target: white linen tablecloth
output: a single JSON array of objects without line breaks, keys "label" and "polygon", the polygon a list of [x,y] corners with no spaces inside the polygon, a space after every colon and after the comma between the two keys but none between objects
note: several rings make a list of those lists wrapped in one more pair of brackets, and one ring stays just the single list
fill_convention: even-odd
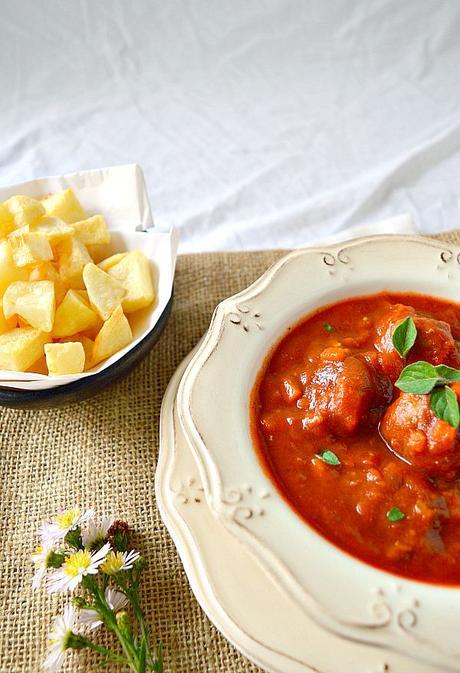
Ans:
[{"label": "white linen tablecloth", "polygon": [[143,166],[157,224],[179,226],[183,251],[292,247],[360,225],[371,228],[376,221],[408,211],[421,231],[432,232],[459,226],[458,201],[460,194],[460,4],[459,0],[230,0],[112,0],[106,3],[89,0],[5,0],[0,3],[1,30],[0,103],[0,160],[2,185],[44,175],[65,173],[85,168],[135,162]]}]

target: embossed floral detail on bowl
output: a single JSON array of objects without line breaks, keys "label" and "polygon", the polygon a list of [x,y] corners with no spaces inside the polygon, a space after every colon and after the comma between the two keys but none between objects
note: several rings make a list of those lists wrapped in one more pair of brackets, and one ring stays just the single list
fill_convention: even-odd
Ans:
[{"label": "embossed floral detail on bowl", "polygon": [[410,655],[416,660],[433,663],[442,671],[458,672],[460,668],[460,641],[456,632],[460,619],[460,588],[430,585],[405,579],[370,566],[348,555],[320,536],[297,515],[278,492],[260,465],[251,439],[249,412],[250,392],[265,356],[292,325],[317,308],[347,297],[365,295],[385,290],[422,293],[454,300],[460,298],[460,247],[423,238],[391,235],[362,238],[343,244],[298,250],[285,256],[247,289],[221,303],[216,309],[209,329],[183,376],[178,393],[178,409],[181,422],[197,461],[207,502],[217,517],[256,557],[273,580],[323,627],[345,638]]}]

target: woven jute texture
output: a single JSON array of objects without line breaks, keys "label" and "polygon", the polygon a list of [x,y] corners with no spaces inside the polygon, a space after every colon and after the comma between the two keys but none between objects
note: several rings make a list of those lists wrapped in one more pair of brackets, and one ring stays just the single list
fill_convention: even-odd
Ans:
[{"label": "woven jute texture", "polygon": [[[225,641],[207,619],[192,594],[175,548],[159,516],[154,497],[154,477],[158,448],[159,411],[164,391],[176,367],[205,331],[216,302],[245,287],[284,253],[272,252],[214,254],[181,256],[178,260],[173,311],[164,333],[148,357],[123,381],[93,399],[65,408],[41,411],[0,409],[0,475],[1,491],[0,514],[0,673],[34,673],[40,670],[46,643],[46,636],[53,618],[62,607],[62,598],[48,596],[45,591],[32,592],[30,585],[32,573],[30,554],[37,541],[35,529],[60,508],[76,504],[84,508],[92,506],[100,513],[112,513],[130,522],[136,531],[136,542],[147,562],[143,583],[143,602],[151,631],[163,642],[166,668],[169,673],[254,673],[258,670]],[[95,658],[82,652],[70,654],[64,670],[73,673],[87,673],[98,670]],[[460,243],[460,233],[454,232],[443,237],[450,242]],[[123,669],[110,665],[109,672],[120,673]]]}]

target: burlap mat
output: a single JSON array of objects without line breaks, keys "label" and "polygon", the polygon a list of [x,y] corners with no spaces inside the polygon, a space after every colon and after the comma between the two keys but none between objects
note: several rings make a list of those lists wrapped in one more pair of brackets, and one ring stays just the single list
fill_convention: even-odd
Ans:
[{"label": "burlap mat", "polygon": [[[30,586],[32,572],[30,554],[37,541],[34,533],[41,522],[55,513],[59,507],[77,504],[84,508],[92,506],[100,513],[113,513],[129,521],[139,533],[138,545],[146,559],[148,568],[145,573],[143,601],[151,628],[164,644],[166,670],[171,673],[255,673],[259,671],[226,642],[209,622],[194,598],[174,546],[160,518],[155,502],[153,481],[158,447],[158,424],[160,405],[167,383],[179,363],[196,343],[207,327],[213,308],[223,298],[247,286],[284,253],[268,252],[181,256],[178,260],[173,312],[160,341],[141,365],[122,382],[93,399],[64,409],[33,411],[0,410],[0,476],[2,488],[0,508],[0,673],[34,673],[40,670],[48,631],[53,617],[60,609],[59,597],[50,597],[43,591],[32,593]],[[96,672],[95,658],[80,652],[71,654],[65,670],[74,673]],[[460,231],[443,236],[450,242],[460,242]],[[117,673],[123,669],[110,665],[109,671]]]}]

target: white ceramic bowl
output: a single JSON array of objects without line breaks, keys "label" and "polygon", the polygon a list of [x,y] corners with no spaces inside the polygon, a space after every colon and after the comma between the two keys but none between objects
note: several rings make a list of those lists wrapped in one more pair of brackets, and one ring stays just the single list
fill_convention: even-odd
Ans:
[{"label": "white ceramic bowl", "polygon": [[216,309],[209,330],[183,376],[178,393],[178,407],[181,421],[198,464],[208,502],[215,515],[241,543],[249,548],[272,579],[323,627],[345,638],[403,653],[447,671],[458,672],[460,665],[460,642],[457,629],[460,622],[460,589],[431,585],[406,579],[375,568],[345,553],[319,535],[298,516],[278,492],[261,467],[251,438],[249,408],[250,393],[265,356],[289,327],[318,307],[349,297],[370,294],[383,290],[424,293],[453,300],[460,298],[460,247],[427,239],[394,235],[363,238],[337,245],[295,251],[282,259],[246,290],[222,302]]}]

